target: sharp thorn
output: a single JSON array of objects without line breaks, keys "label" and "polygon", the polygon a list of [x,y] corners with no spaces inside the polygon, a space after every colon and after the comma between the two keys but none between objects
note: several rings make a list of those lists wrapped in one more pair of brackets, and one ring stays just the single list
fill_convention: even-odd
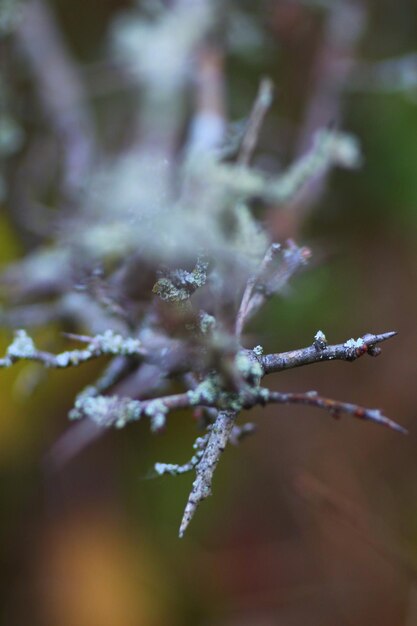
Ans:
[{"label": "sharp thorn", "polygon": [[398,333],[398,331],[390,331],[388,332],[387,332],[375,335],[377,342],[380,342],[385,341],[397,335]]}]

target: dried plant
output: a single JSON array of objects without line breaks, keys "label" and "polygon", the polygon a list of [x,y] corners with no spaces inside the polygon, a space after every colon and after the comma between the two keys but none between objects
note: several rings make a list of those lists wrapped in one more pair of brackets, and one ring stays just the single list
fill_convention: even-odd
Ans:
[{"label": "dried plant", "polygon": [[[113,153],[100,146],[94,133],[90,103],[81,79],[46,5],[40,0],[28,0],[13,26],[13,35],[29,69],[59,151],[61,170],[53,189],[61,208],[58,220],[41,204],[47,189],[38,189],[40,199],[33,221],[25,220],[43,243],[4,273],[3,284],[10,305],[2,313],[3,323],[19,328],[0,365],[8,368],[20,360],[35,361],[48,368],[66,369],[103,356],[111,357],[99,379],[78,394],[69,418],[91,422],[103,428],[120,427],[147,417],[154,432],[162,430],[171,411],[188,409],[197,416],[199,429],[192,458],[186,464],[156,463],[156,475],[192,472],[195,476],[180,528],[182,537],[200,502],[210,494],[215,470],[227,443],[237,443],[254,430],[253,424],[236,424],[241,411],[269,404],[302,404],[323,409],[335,417],[345,414],[405,432],[379,411],[323,397],[314,392],[290,393],[276,392],[261,384],[266,375],[317,362],[336,360],[352,361],[364,355],[378,356],[381,344],[396,332],[372,333],[331,346],[320,329],[308,347],[272,355],[262,346],[244,347],[243,334],[247,323],[271,297],[284,293],[292,277],[308,263],[311,252],[293,241],[275,242],[252,210],[254,200],[266,210],[311,203],[318,183],[322,186],[331,167],[357,168],[361,161],[358,143],[351,135],[323,127],[310,136],[310,145],[287,169],[273,176],[250,166],[261,127],[273,97],[272,81],[263,79],[252,110],[242,129],[230,139],[225,117],[223,60],[219,44],[214,36],[220,19],[214,2],[206,0],[176,0],[168,10],[157,2],[149,3],[149,15],[138,8],[118,17],[113,24],[110,51],[120,79],[129,85],[138,113],[127,145]],[[39,349],[24,328],[45,324],[53,320],[70,325],[69,340],[81,343],[83,347],[55,354]],[[185,143],[181,140],[190,83],[195,93],[194,111]],[[182,393],[165,392],[172,383],[183,386]]]}]

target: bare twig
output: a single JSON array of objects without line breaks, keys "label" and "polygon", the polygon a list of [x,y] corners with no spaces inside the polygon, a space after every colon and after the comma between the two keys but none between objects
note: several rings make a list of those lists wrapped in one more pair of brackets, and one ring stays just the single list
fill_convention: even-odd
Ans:
[{"label": "bare twig", "polygon": [[[365,4],[361,2],[352,2],[330,3],[325,22],[322,41],[313,64],[311,94],[307,102],[305,118],[300,130],[296,148],[296,157],[303,155],[308,147],[312,135],[320,128],[331,123],[341,124],[343,113],[343,99],[344,91],[354,66],[356,49],[365,27],[367,18]],[[308,213],[322,195],[330,168],[322,168],[309,182],[309,183],[291,203],[291,210],[295,215],[298,222]]]},{"label": "bare twig", "polygon": [[260,130],[265,116],[272,103],[273,97],[273,84],[270,79],[264,78],[260,84],[257,96],[247,124],[247,129],[243,139],[241,148],[237,160],[240,165],[248,166],[257,143]]},{"label": "bare twig", "polygon": [[314,391],[302,393],[284,393],[262,389],[257,399],[252,401],[256,403],[267,403],[290,404],[304,405],[322,409],[330,412],[333,417],[338,418],[343,414],[347,414],[359,419],[371,421],[404,434],[408,432],[405,428],[383,415],[379,409],[369,409],[355,404],[342,402],[321,396]]},{"label": "bare twig", "polygon": [[307,262],[310,256],[310,250],[306,247],[298,247],[292,240],[288,240],[284,249],[279,244],[273,243],[267,251],[257,273],[248,280],[237,316],[235,330],[236,336],[240,337],[245,324],[262,306],[267,298],[283,290],[292,276]]},{"label": "bare twig", "polygon": [[251,300],[255,286],[260,277],[268,266],[272,263],[280,248],[279,244],[273,243],[267,251],[257,274],[249,278],[244,292],[239,310],[237,315],[235,329],[235,333],[238,338],[241,336],[244,325],[249,316]]},{"label": "bare twig", "polygon": [[93,126],[83,85],[76,67],[55,24],[53,16],[47,4],[41,0],[31,0],[23,5],[24,12],[17,31],[18,41],[29,63],[33,73],[39,97],[50,122],[61,141],[64,158],[64,189],[67,199],[73,200],[81,190],[86,176],[92,164],[93,154]]},{"label": "bare twig", "polygon": [[187,152],[194,153],[198,151],[208,152],[218,149],[224,139],[226,124],[225,101],[224,66],[223,52],[213,43],[204,42],[201,46],[197,56],[195,86],[196,109],[191,125],[187,148]]}]

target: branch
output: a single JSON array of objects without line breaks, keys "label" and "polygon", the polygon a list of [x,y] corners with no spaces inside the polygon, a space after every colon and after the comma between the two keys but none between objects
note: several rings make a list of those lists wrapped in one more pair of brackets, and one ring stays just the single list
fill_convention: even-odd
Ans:
[{"label": "branch", "polygon": [[164,428],[167,413],[172,411],[192,407],[192,403],[187,393],[173,395],[145,400],[136,400],[126,397],[97,395],[95,387],[88,387],[77,397],[74,407],[69,414],[70,419],[79,420],[83,418],[89,418],[101,427],[108,427],[113,426],[120,428],[133,421],[137,421],[143,416],[149,417],[151,421],[151,429],[155,432]]},{"label": "branch", "polygon": [[118,334],[108,331],[101,335],[96,335],[95,337],[73,336],[82,341],[89,341],[84,350],[66,351],[56,355],[45,351],[41,351],[36,348],[33,339],[23,330],[17,330],[12,344],[8,347],[6,356],[0,360],[0,367],[9,367],[22,360],[39,362],[48,368],[64,368],[76,366],[104,355],[138,356],[143,357],[147,352],[142,346],[139,340],[131,338],[125,338]]},{"label": "branch", "polygon": [[273,96],[273,84],[270,79],[264,78],[260,84],[257,96],[251,113],[249,118],[246,132],[243,139],[239,155],[237,161],[240,165],[249,166],[250,161],[256,145],[261,127],[265,116],[272,102]]},{"label": "branch", "polygon": [[286,352],[266,355],[261,357],[261,363],[264,369],[265,374],[268,374],[317,362],[334,360],[353,361],[365,354],[372,356],[378,356],[382,350],[376,345],[387,340],[396,335],[396,331],[388,332],[380,334],[374,334],[368,333],[356,340],[350,339],[342,344],[328,345],[324,334],[319,330],[315,337],[315,341],[311,346],[297,350]]},{"label": "branch", "polygon": [[278,253],[280,249],[280,244],[274,243],[268,249],[257,273],[248,279],[239,310],[237,315],[235,329],[235,333],[238,338],[241,336],[244,325],[250,314],[251,310],[251,301],[256,284],[262,274],[272,263],[275,257]]},{"label": "branch", "polygon": [[207,433],[202,437],[198,437],[193,445],[194,450],[196,451],[192,458],[186,463],[182,465],[167,463],[155,463],[154,468],[156,475],[161,476],[167,474],[174,476],[193,471],[200,461],[204,453],[209,437],[209,433]]},{"label": "branch", "polygon": [[266,300],[276,293],[282,292],[293,275],[299,271],[301,267],[307,263],[311,253],[307,247],[298,247],[292,240],[288,240],[284,249],[279,244],[273,243],[267,251],[257,273],[248,280],[237,316],[235,328],[235,334],[239,338],[243,330],[245,323],[262,307]]},{"label": "branch", "polygon": [[[323,25],[323,34],[321,43],[317,49],[317,54],[311,66],[311,84],[303,121],[296,144],[295,158],[304,154],[316,130],[332,121],[342,125],[344,116],[344,91],[349,82],[349,78],[355,63],[355,57],[360,39],[366,27],[367,15],[366,4],[361,2],[348,2],[334,3],[330,1]],[[296,221],[297,232],[300,227],[300,223],[317,203],[322,196],[328,178],[329,168],[322,168],[292,203],[291,211]]]},{"label": "branch", "polygon": [[237,414],[232,411],[220,411],[214,424],[210,428],[210,434],[203,454],[201,459],[196,467],[196,478],[194,482],[186,505],[179,532],[180,539],[182,538],[200,503],[206,498],[211,495],[211,486],[214,472],[218,464],[220,457],[226,446],[230,438],[233,429]]},{"label": "branch", "polygon": [[63,168],[64,190],[70,200],[77,198],[83,186],[86,176],[92,165],[94,145],[93,126],[85,92],[77,68],[68,51],[57,27],[48,3],[41,0],[32,0],[22,4],[23,14],[17,29],[18,40],[32,71],[36,88],[49,122],[58,135],[63,150],[64,162]]},{"label": "branch", "polygon": [[304,405],[322,409],[330,412],[333,417],[338,418],[344,413],[359,419],[371,421],[394,430],[403,434],[409,433],[405,428],[383,415],[379,409],[369,409],[355,404],[342,402],[321,396],[314,391],[303,393],[284,393],[261,389],[257,397],[253,398],[249,405],[244,408],[250,408],[256,404],[264,404],[271,403]]}]

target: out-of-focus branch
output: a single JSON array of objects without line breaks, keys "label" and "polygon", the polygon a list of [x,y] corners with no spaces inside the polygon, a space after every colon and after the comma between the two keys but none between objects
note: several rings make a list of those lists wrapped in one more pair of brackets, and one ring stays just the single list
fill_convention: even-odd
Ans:
[{"label": "out-of-focus branch", "polygon": [[66,199],[70,201],[76,199],[92,166],[94,147],[93,125],[84,90],[78,71],[55,24],[53,16],[47,4],[42,0],[29,0],[21,5],[23,13],[16,29],[18,41],[32,71],[35,85],[47,119],[57,134],[61,143],[64,158],[62,170],[63,174],[63,189]]},{"label": "out-of-focus branch", "polygon": [[36,349],[34,342],[23,329],[15,332],[15,338],[12,344],[8,347],[6,356],[0,360],[0,367],[9,367],[19,361],[33,361],[38,362],[49,368],[56,368],[61,369],[76,366],[104,355],[117,355],[142,357],[146,354],[146,350],[142,347],[139,341],[131,338],[125,338],[110,331],[92,338],[88,337],[77,336],[77,339],[88,342],[87,346],[82,350],[78,350],[66,351],[56,355]]},{"label": "out-of-focus branch", "polygon": [[223,55],[219,47],[213,44],[203,43],[197,55],[195,78],[195,102],[196,110],[192,120],[187,148],[188,152],[192,154],[198,152],[209,152],[219,148],[224,138],[226,122],[224,73],[223,69],[224,63]]},{"label": "out-of-focus branch", "polygon": [[275,243],[268,249],[257,273],[248,280],[242,299],[236,319],[235,331],[237,338],[241,335],[245,324],[262,306],[267,298],[271,297],[273,294],[280,293],[287,285],[290,279],[308,260],[310,256],[310,250],[305,247],[298,247],[291,239],[286,243],[286,247],[282,249],[280,245]]},{"label": "out-of-focus branch", "polygon": [[297,144],[296,155],[303,154],[307,147],[311,134],[324,125],[340,121],[344,92],[354,65],[356,48],[366,25],[366,9],[363,2],[359,0],[343,0],[336,3],[329,3],[325,17],[322,39],[313,65],[312,74],[313,82]]},{"label": "out-of-focus branch", "polygon": [[[328,3],[324,9],[326,13],[322,41],[313,64],[310,90],[303,121],[298,134],[294,156],[298,158],[305,153],[310,141],[310,137],[320,128],[333,124],[341,125],[343,121],[343,101],[345,90],[354,67],[356,48],[366,25],[366,11],[365,4],[359,0],[343,0],[339,2]],[[290,199],[291,219],[295,227],[289,234],[296,236],[300,224],[322,195],[330,169],[322,168],[309,181],[307,186],[295,197]]]},{"label": "out-of-focus branch", "polygon": [[220,186],[233,198],[244,201],[253,198],[261,198],[267,203],[277,206],[287,203],[294,199],[300,190],[318,175],[328,171],[331,167],[338,166],[350,169],[358,167],[361,161],[360,151],[358,143],[351,135],[327,129],[323,129],[315,133],[311,147],[284,172],[278,176],[271,179],[261,172],[246,168],[238,164],[219,163],[213,160],[206,159],[199,163],[193,164],[195,168],[204,169],[206,178],[214,184]]},{"label": "out-of-focus branch", "polygon": [[270,79],[264,78],[261,82],[255,102],[247,123],[247,127],[238,157],[237,162],[241,165],[248,166],[256,146],[258,139],[260,130],[265,116],[272,102],[273,96],[273,84]]},{"label": "out-of-focus branch", "polygon": [[405,55],[379,61],[371,62],[361,61],[356,64],[349,82],[346,87],[348,91],[370,92],[403,93],[414,96],[417,85],[417,53],[411,53]]}]

